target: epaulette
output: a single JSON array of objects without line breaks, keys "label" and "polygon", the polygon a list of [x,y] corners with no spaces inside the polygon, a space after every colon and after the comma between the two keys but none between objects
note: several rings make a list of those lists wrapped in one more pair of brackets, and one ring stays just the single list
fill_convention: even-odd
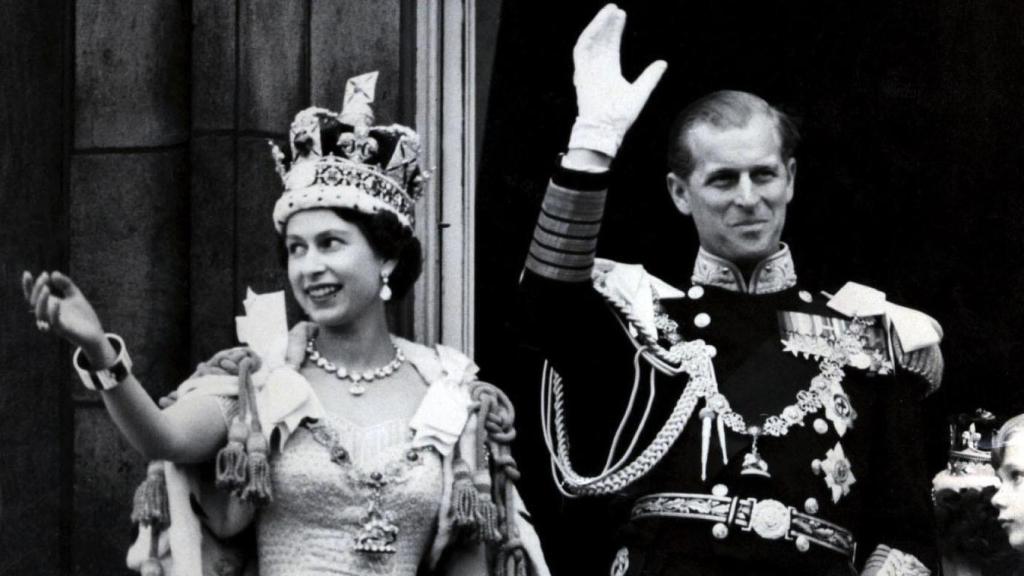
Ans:
[{"label": "epaulette", "polygon": [[941,325],[931,316],[916,310],[888,302],[885,293],[873,288],[853,282],[847,282],[826,304],[829,308],[849,317],[882,316],[885,322],[884,326],[894,352],[893,356],[901,367],[924,378],[928,384],[926,395],[933,393],[941,386],[944,364],[941,352],[938,347],[943,337]]},{"label": "epaulette", "polygon": [[685,293],[646,271],[641,265],[625,264],[605,259],[596,259],[592,274],[593,287],[611,307],[633,344],[650,363],[664,373],[675,375],[682,371],[683,351],[684,342],[677,342],[678,346],[667,348],[659,344],[658,325],[658,304],[661,300],[685,298]]}]

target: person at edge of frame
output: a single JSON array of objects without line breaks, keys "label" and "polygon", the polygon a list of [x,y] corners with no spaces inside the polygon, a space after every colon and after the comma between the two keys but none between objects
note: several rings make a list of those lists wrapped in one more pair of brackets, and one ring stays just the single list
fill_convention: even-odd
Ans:
[{"label": "person at edge of frame", "polygon": [[1020,434],[1024,429],[1024,413],[1007,420],[996,433],[992,451],[992,464],[1000,480],[999,489],[992,497],[991,503],[998,511],[998,521],[1007,534],[1010,544],[1016,551],[1024,553],[1024,440]]},{"label": "person at edge of frame", "polygon": [[[788,117],[755,94],[722,90],[699,99],[679,113],[669,142],[667,188],[677,209],[694,220],[700,244],[690,286],[673,286],[632,265],[594,258],[611,164],[623,138],[668,66],[655,61],[631,84],[621,76],[619,49],[626,13],[609,4],[585,27],[573,51],[578,112],[569,143],[545,195],[521,283],[531,334],[550,362],[543,383],[545,431],[558,486],[568,496],[609,498],[614,544],[600,555],[593,546],[569,553],[579,574],[684,576],[813,574],[924,575],[937,563],[924,454],[906,447],[922,428],[921,398],[939,386],[943,369],[940,325],[925,314],[887,302],[882,292],[851,282],[828,298],[798,284],[789,247],[780,240],[795,185],[797,130]],[[580,515],[580,533],[595,534],[594,515]]]}]

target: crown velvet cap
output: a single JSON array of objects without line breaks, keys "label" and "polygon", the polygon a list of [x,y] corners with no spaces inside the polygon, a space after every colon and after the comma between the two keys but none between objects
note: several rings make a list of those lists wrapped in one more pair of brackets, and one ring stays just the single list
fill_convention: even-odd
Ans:
[{"label": "crown velvet cap", "polygon": [[290,158],[271,141],[272,153],[285,190],[275,205],[273,215],[276,231],[281,234],[289,218],[298,211],[320,208],[347,208],[370,214],[386,211],[394,214],[403,225],[412,228],[414,224],[414,204],[422,194],[426,180],[418,165],[419,137],[412,129],[401,125],[373,126],[374,116],[370,105],[373,101],[378,73],[372,72],[347,80],[343,110],[339,113],[316,107],[307,108],[296,115],[290,129]]}]

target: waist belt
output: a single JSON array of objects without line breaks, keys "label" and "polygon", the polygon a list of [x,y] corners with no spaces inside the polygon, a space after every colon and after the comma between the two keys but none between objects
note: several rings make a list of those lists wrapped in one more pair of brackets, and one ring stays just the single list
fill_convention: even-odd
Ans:
[{"label": "waist belt", "polygon": [[744,498],[691,493],[656,493],[639,498],[634,504],[631,513],[632,519],[655,517],[680,518],[715,522],[711,532],[716,539],[725,539],[728,535],[730,526],[736,526],[745,532],[752,532],[766,540],[782,539],[795,541],[796,548],[801,552],[805,552],[814,544],[848,556],[852,562],[856,549],[856,543],[852,533],[843,527],[803,512],[772,499]]}]

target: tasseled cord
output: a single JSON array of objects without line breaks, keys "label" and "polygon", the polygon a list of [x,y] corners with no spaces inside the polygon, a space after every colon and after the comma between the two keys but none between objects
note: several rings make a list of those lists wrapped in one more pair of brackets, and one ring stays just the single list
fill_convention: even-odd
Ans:
[{"label": "tasseled cord", "polygon": [[477,461],[476,472],[473,479],[478,498],[475,514],[478,524],[478,535],[480,540],[484,542],[493,543],[501,541],[502,535],[499,525],[499,513],[491,495],[492,489],[491,475],[488,459],[488,431],[486,425],[495,403],[493,396],[488,395],[481,397],[478,415],[478,422],[476,443]]},{"label": "tasseled cord", "polygon": [[134,497],[131,518],[133,522],[150,528],[150,552],[148,557],[141,566],[140,572],[141,576],[163,576],[164,574],[159,558],[159,541],[160,533],[170,522],[170,517],[163,461],[154,461],[149,463],[146,478],[137,488]]},{"label": "tasseled cord", "polygon": [[519,478],[519,472],[515,461],[511,454],[510,444],[515,437],[514,420],[514,410],[506,395],[493,385],[478,382],[473,384],[470,397],[478,403],[478,472],[477,481],[478,493],[486,495],[486,503],[477,507],[481,527],[479,533],[491,550],[492,572],[495,576],[527,576],[528,560],[514,520],[517,514],[513,482]]},{"label": "tasseled cord", "polygon": [[475,512],[478,504],[478,494],[468,465],[463,459],[457,458],[453,465],[453,490],[452,501],[455,526],[463,529],[476,527],[477,521]]},{"label": "tasseled cord", "polygon": [[[238,410],[229,427],[227,444],[218,453],[216,457],[216,477],[215,481],[218,488],[233,492],[241,490],[245,487],[248,480],[248,457],[246,451],[246,445],[250,432],[247,422],[248,412],[248,397],[245,379],[242,375],[240,365],[240,376],[237,400]],[[249,369],[247,364],[245,374]]]},{"label": "tasseled cord", "polygon": [[239,495],[242,500],[262,507],[272,501],[272,489],[268,456],[269,452],[269,444],[263,432],[258,409],[255,392],[250,374],[252,366],[252,360],[247,357],[240,362],[239,385],[239,395],[247,395],[247,402],[251,417],[250,431],[246,440],[247,464],[247,482],[241,490]]},{"label": "tasseled cord", "polygon": [[269,444],[263,433],[254,389],[251,377],[252,361],[248,356],[239,362],[238,399],[238,412],[233,419],[229,428],[227,445],[218,452],[216,459],[216,485],[220,488],[229,490],[242,500],[260,506],[268,504],[272,499],[272,491],[268,458]]}]

